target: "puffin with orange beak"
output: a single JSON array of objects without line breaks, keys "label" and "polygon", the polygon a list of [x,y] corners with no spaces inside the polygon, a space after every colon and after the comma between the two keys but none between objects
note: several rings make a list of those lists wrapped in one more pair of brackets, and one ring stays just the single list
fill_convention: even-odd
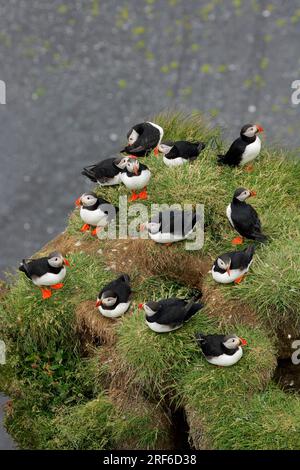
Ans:
[{"label": "puffin with orange beak", "polygon": [[127,134],[127,145],[119,152],[129,154],[138,157],[143,157],[149,155],[153,149],[155,155],[158,155],[158,145],[160,144],[164,134],[162,127],[157,124],[150,122],[146,122],[140,123],[132,127]]},{"label": "puffin with orange beak", "polygon": [[229,221],[232,226],[241,236],[235,238],[231,243],[235,245],[239,245],[243,243],[244,238],[245,238],[261,242],[267,242],[267,237],[261,232],[261,222],[255,209],[251,205],[246,203],[246,199],[252,196],[256,196],[256,192],[243,188],[238,188],[234,193],[232,201],[228,206],[226,210],[226,214]]},{"label": "puffin with orange beak", "polygon": [[[121,180],[126,187],[132,191],[131,199],[130,197],[129,202],[139,199],[148,199],[147,186],[149,183],[151,177],[151,173],[147,166],[142,164],[135,158],[130,158],[126,165],[126,170],[120,176]],[[142,190],[138,193],[135,191]]]},{"label": "puffin with orange beak", "polygon": [[128,309],[130,305],[132,292],[130,285],[130,277],[126,274],[122,274],[121,276],[104,286],[101,290],[97,298],[96,306],[101,314],[106,317],[111,318],[117,318],[123,315]]},{"label": "puffin with orange beak", "polygon": [[213,279],[217,282],[224,284],[228,284],[233,282],[237,284],[241,282],[248,271],[250,267],[252,262],[255,249],[254,245],[249,245],[245,250],[233,252],[224,253],[217,258],[214,263],[211,271]]},{"label": "puffin with orange beak", "polygon": [[80,216],[84,224],[81,229],[82,232],[88,231],[92,226],[92,235],[95,236],[99,230],[100,230],[116,219],[116,213],[118,208],[113,206],[113,205],[104,199],[97,196],[94,192],[85,193],[75,201],[76,206],[80,207]]},{"label": "puffin with orange beak", "polygon": [[[240,133],[240,137],[233,142],[225,155],[218,155],[218,164],[228,165],[233,167],[247,164],[254,160],[259,154],[261,149],[261,140],[257,135],[265,130],[259,125],[257,124],[247,124],[242,127]],[[248,171],[252,171],[252,165],[250,165],[246,168]]]},{"label": "puffin with orange beak", "polygon": [[236,364],[243,356],[243,351],[242,347],[247,345],[247,341],[243,338],[241,338],[234,334],[230,335],[223,335],[215,334],[205,335],[201,333],[197,333],[195,336],[197,343],[206,359],[209,363],[217,366],[226,367]]},{"label": "puffin with orange beak", "polygon": [[35,285],[41,288],[42,294],[42,298],[45,299],[52,297],[52,293],[51,289],[60,289],[64,286],[62,282],[66,275],[66,266],[70,266],[68,261],[60,252],[52,252],[46,257],[35,259],[23,259],[18,269],[25,274],[33,283]]}]

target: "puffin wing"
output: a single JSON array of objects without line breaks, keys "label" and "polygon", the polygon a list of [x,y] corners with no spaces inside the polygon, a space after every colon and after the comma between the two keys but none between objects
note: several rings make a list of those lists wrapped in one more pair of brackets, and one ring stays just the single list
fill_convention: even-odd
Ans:
[{"label": "puffin wing", "polygon": [[158,320],[160,324],[170,325],[171,324],[180,324],[184,322],[186,315],[185,308],[187,303],[183,299],[172,298],[170,299],[163,300],[158,303],[160,304],[158,312],[155,314],[159,316]]},{"label": "puffin wing", "polygon": [[32,279],[33,276],[41,277],[49,271],[48,259],[46,258],[40,258],[38,259],[28,260],[24,259],[19,269],[24,272],[27,276],[28,278]]},{"label": "puffin wing", "polygon": [[231,145],[229,149],[225,155],[218,155],[218,163],[222,164],[226,164],[234,166],[239,164],[241,160],[243,154],[245,150],[245,143],[241,138],[237,138]]},{"label": "puffin wing", "polygon": [[222,347],[222,343],[224,340],[224,336],[222,335],[206,335],[198,334],[196,337],[198,344],[202,350],[204,355],[207,357],[217,357],[223,354],[224,352],[223,348]]},{"label": "puffin wing", "polygon": [[249,204],[244,204],[243,209],[238,212],[238,217],[234,216],[234,212],[232,210],[231,216],[234,226],[238,232],[242,235],[252,235],[261,233],[261,223],[257,213],[255,209]]}]

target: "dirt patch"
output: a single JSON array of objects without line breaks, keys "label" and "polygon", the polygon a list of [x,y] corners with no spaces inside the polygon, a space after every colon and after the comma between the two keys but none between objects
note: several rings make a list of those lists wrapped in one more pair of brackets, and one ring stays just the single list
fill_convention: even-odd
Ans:
[{"label": "dirt patch", "polygon": [[71,253],[84,252],[88,254],[97,254],[98,250],[102,247],[103,243],[96,238],[90,236],[86,234],[79,233],[78,236],[70,235],[67,233],[61,233],[56,237],[41,248],[37,254],[40,256],[44,256],[52,251],[58,251],[65,255]]},{"label": "dirt patch", "polygon": [[78,305],[75,312],[76,322],[76,329],[81,339],[82,346],[88,347],[90,343],[96,345],[105,344],[111,346],[115,345],[116,339],[116,332],[115,334],[116,321],[102,316],[96,307],[94,301],[85,301]]}]

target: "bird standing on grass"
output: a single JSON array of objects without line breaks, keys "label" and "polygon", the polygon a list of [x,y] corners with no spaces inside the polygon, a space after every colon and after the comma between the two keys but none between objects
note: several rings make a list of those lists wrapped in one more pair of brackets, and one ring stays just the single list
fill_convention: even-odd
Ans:
[{"label": "bird standing on grass", "polygon": [[96,227],[91,231],[92,235],[95,236],[99,230],[105,227],[110,223],[116,218],[116,213],[118,209],[106,200],[98,197],[95,193],[91,192],[89,193],[84,193],[81,197],[76,200],[76,205],[80,207],[80,216],[84,223],[81,229],[82,232],[88,231],[91,227]]},{"label": "bird standing on grass", "polygon": [[229,221],[232,226],[242,237],[237,237],[231,242],[235,245],[243,244],[243,238],[245,238],[261,242],[265,242],[268,238],[261,232],[261,222],[255,209],[244,201],[251,196],[256,196],[256,192],[243,188],[238,188],[234,193],[232,201],[228,206],[226,210],[226,214]]},{"label": "bird standing on grass", "polygon": [[121,182],[120,176],[122,171],[125,169],[128,159],[128,157],[124,157],[120,158],[112,158],[106,159],[96,164],[91,165],[87,167],[83,168],[82,174],[88,178],[93,182],[97,183],[102,186],[110,186],[120,184]]},{"label": "bird standing on grass", "polygon": [[138,157],[142,157],[147,156],[154,149],[156,156],[158,153],[157,147],[160,143],[163,137],[164,133],[162,127],[156,124],[149,121],[150,122],[144,122],[136,125],[131,128],[127,135],[128,142],[126,146],[121,151],[121,153],[125,152],[126,153]]},{"label": "bird standing on grass", "polygon": [[203,304],[195,301],[200,297],[198,296],[194,297],[189,301],[177,298],[172,298],[155,301],[149,301],[143,304],[139,304],[139,309],[144,309],[146,316],[146,323],[151,330],[158,333],[170,332],[178,329],[202,308],[203,308]]},{"label": "bird standing on grass", "polygon": [[46,257],[35,259],[23,259],[20,265],[19,270],[24,273],[33,283],[35,285],[41,288],[42,297],[44,299],[50,298],[52,294],[51,289],[60,289],[64,286],[62,282],[66,275],[66,266],[69,266],[69,262],[58,252],[52,252]]},{"label": "bird standing on grass", "polygon": [[131,300],[130,300],[132,292],[130,285],[130,277],[126,274],[124,274],[119,277],[106,285],[100,292],[97,299],[96,306],[102,315],[106,317],[112,318],[116,318],[122,316],[128,309],[130,305]]},{"label": "bird standing on grass", "polygon": [[[129,201],[134,201],[138,199],[148,199],[147,186],[149,183],[151,177],[151,173],[147,166],[142,164],[136,159],[131,158],[126,165],[126,170],[121,173],[121,180],[126,187],[132,191],[132,195]],[[136,193],[137,190],[142,190],[140,193]]]},{"label": "bird standing on grass", "polygon": [[246,340],[235,335],[222,335],[216,334],[206,335],[199,333],[195,335],[198,346],[200,347],[206,359],[209,363],[217,366],[221,366],[225,367],[234,365],[241,359],[243,355],[243,351],[242,347],[248,345]]},{"label": "bird standing on grass", "polygon": [[245,250],[241,251],[231,252],[225,253],[219,256],[215,261],[212,268],[212,276],[215,281],[219,283],[226,284],[233,282],[237,284],[240,283],[248,271],[250,267],[252,262],[255,249],[254,245],[249,245]]},{"label": "bird standing on grass", "polygon": [[158,148],[159,152],[163,153],[163,160],[166,165],[170,167],[179,166],[197,159],[201,151],[205,148],[205,143],[201,142],[175,141],[177,142],[168,142],[159,144]]},{"label": "bird standing on grass", "polygon": [[[240,137],[233,142],[225,155],[218,155],[218,163],[225,165],[234,166],[244,165],[252,161],[259,155],[261,148],[261,141],[257,134],[263,132],[264,130],[260,125],[256,124],[247,124],[242,127],[240,133]],[[250,164],[247,168],[248,171],[252,171],[252,167]]]}]

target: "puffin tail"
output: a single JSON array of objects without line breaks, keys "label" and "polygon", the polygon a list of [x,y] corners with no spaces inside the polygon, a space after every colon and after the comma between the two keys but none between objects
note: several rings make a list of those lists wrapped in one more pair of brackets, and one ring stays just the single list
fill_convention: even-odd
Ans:
[{"label": "puffin tail", "polygon": [[198,344],[200,345],[205,343],[206,341],[206,337],[202,332],[201,334],[200,332],[195,334],[195,338]]},{"label": "puffin tail", "polygon": [[19,271],[23,272],[29,279],[30,277],[28,269],[28,265],[25,259],[23,259],[22,262],[19,267]]},{"label": "puffin tail", "polygon": [[197,148],[199,152],[200,153],[206,146],[207,145],[203,142],[198,142],[198,146]]},{"label": "puffin tail", "polygon": [[257,232],[256,231],[253,235],[254,240],[260,242],[264,243],[268,241],[268,237],[262,233]]},{"label": "puffin tail", "polygon": [[198,300],[200,296],[201,298],[202,293],[198,294],[199,295],[194,295],[185,307],[185,316],[184,321],[187,321],[201,309],[204,307],[204,304],[203,304],[199,302],[195,302],[195,300]]},{"label": "puffin tail", "polygon": [[92,166],[90,167],[83,168],[83,171],[80,173],[85,176],[93,182],[97,183],[97,180],[95,176],[95,174],[93,170],[94,166]]},{"label": "puffin tail", "polygon": [[256,245],[252,244],[250,245],[245,249],[245,253],[249,256],[249,259],[252,259],[255,252],[255,246]]},{"label": "puffin tail", "polygon": [[120,277],[123,281],[124,282],[128,284],[130,283],[130,276],[127,274],[125,273],[120,276]]},{"label": "puffin tail", "polygon": [[217,164],[220,165],[226,164],[226,155],[218,154],[217,157]]}]

